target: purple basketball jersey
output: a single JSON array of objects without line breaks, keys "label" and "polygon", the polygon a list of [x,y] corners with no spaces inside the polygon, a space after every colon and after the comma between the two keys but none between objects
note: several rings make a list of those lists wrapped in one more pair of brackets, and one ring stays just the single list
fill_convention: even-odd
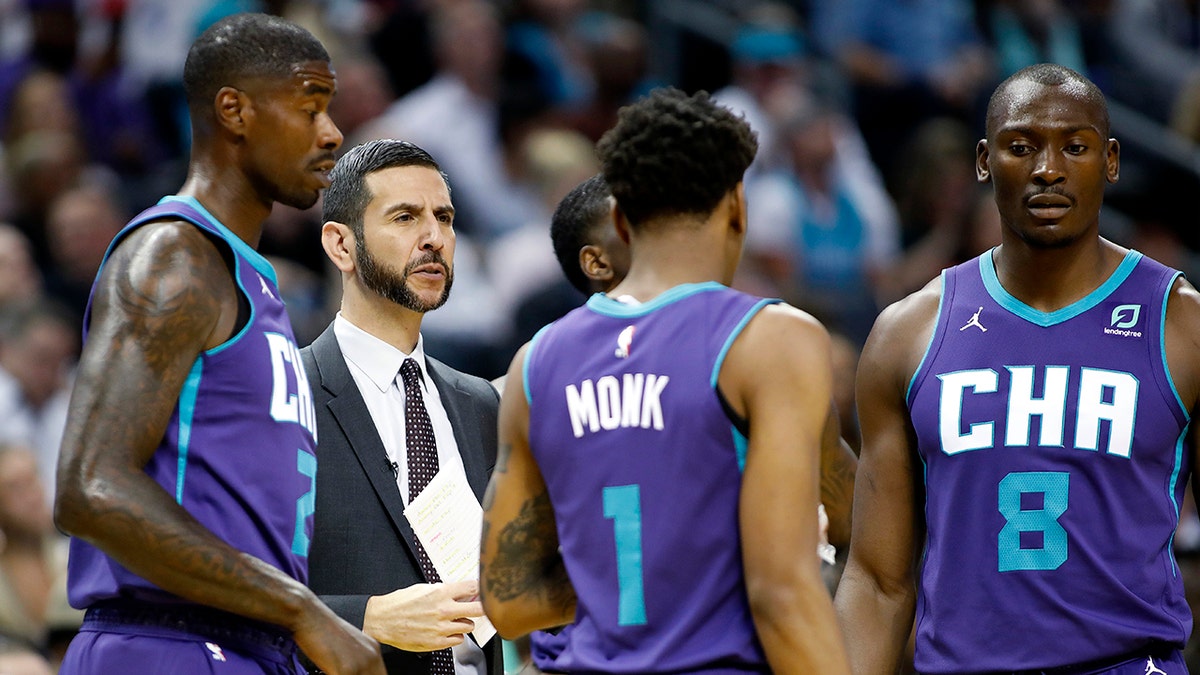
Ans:
[{"label": "purple basketball jersey", "polygon": [[[198,356],[181,392],[164,437],[144,471],[197,520],[231,546],[263,560],[303,583],[307,577],[307,556],[315,495],[316,431],[310,390],[271,264],[190,198],[168,197],[133,219],[114,241],[109,250],[134,229],[150,221],[168,218],[188,220],[225,245],[236,261],[236,281],[251,310],[248,323],[230,340]],[[71,540],[68,586],[70,604],[81,609],[101,600],[119,598],[173,603],[181,600],[132,573],[86,541]]]},{"label": "purple basketball jersey", "polygon": [[922,673],[965,673],[1045,669],[1131,653],[1156,642],[1183,647],[1193,623],[1171,546],[1192,458],[1186,434],[1189,419],[1164,364],[1163,329],[1167,294],[1178,273],[1131,250],[1110,278],[1089,296],[1049,314],[1024,305],[1000,286],[990,253],[944,272],[937,325],[927,352],[910,385],[908,402],[925,474],[927,537],[918,593],[916,667]]},{"label": "purple basketball jersey", "polygon": [[726,353],[743,328],[764,305],[774,302],[740,293],[715,283],[680,285],[647,303],[629,306],[600,294],[536,336],[525,363],[525,387],[530,406],[529,440],[550,494],[567,571],[578,596],[576,622],[566,634],[566,645],[551,667],[573,672],[664,673],[698,670],[708,672],[760,672],[767,669],[746,600],[737,514],[746,439],[735,427],[717,394],[716,381]]}]

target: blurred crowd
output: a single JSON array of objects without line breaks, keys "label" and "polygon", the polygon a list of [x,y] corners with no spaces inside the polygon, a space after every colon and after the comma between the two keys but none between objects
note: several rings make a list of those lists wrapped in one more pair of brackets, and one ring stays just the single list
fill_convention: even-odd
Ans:
[{"label": "blurred crowd", "polygon": [[[53,476],[90,285],[111,238],[131,216],[183,184],[189,136],[180,75],[187,46],[209,23],[232,12],[264,11],[283,15],[309,28],[330,48],[340,87],[331,112],[350,145],[380,137],[406,138],[429,151],[448,173],[457,214],[456,282],[449,304],[425,317],[426,351],[463,370],[486,378],[500,376],[516,348],[538,329],[584,300],[561,276],[548,235],[549,216],[562,195],[599,170],[592,145],[615,121],[618,108],[659,84],[706,90],[746,117],[757,131],[761,148],[745,184],[751,225],[738,287],[785,299],[819,316],[837,334],[838,394],[847,440],[856,443],[852,379],[857,353],[878,311],[953,265],[998,244],[1000,223],[989,190],[975,182],[974,154],[989,93],[1007,75],[1032,62],[1053,61],[1079,70],[1101,86],[1113,105],[1114,133],[1123,143],[1122,179],[1109,192],[1101,226],[1104,235],[1190,273],[1200,267],[1200,0],[1181,0],[443,0],[0,0],[0,636],[34,645],[49,657],[80,618],[63,601],[61,542],[50,521]],[[338,292],[319,243],[319,207],[304,212],[276,206],[259,247],[276,267],[300,345],[309,343],[331,320]],[[1200,546],[1200,524],[1189,514],[1176,542],[1182,557]]]}]

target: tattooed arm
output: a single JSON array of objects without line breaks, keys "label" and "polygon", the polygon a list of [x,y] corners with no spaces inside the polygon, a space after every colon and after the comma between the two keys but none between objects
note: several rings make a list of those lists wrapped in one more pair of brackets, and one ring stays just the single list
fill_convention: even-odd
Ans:
[{"label": "tattooed arm", "polygon": [[485,495],[480,588],[485,612],[502,636],[509,639],[537,630],[573,623],[576,598],[559,552],[555,521],[546,486],[528,445],[529,408],[524,394],[523,367],[527,345],[516,354],[509,370],[499,410],[499,451],[496,467]]},{"label": "tattooed arm", "polygon": [[383,672],[376,644],[336,617],[307,588],[272,565],[233,548],[207,530],[143,471],[163,436],[186,376],[200,352],[228,340],[237,325],[238,299],[231,273],[217,246],[195,227],[181,222],[163,222],[140,227],[114,249],[95,290],[88,343],[82,355],[59,460],[55,520],[63,531],[92,543],[134,573],[182,598],[291,629],[300,647],[324,670],[333,673]]},{"label": "tattooed arm", "polygon": [[825,507],[829,520],[828,537],[829,543],[840,549],[850,544],[851,519],[857,458],[850,447],[841,436],[838,412],[831,404],[822,439],[820,466],[820,498]]}]

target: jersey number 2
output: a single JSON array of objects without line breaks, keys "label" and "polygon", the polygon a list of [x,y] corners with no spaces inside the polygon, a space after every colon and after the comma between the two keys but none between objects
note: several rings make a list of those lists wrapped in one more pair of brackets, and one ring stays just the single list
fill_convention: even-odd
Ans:
[{"label": "jersey number 2", "polygon": [[[1007,521],[998,536],[998,555],[999,571],[1055,570],[1068,558],[1067,533],[1057,519],[1067,510],[1069,491],[1069,474],[1064,472],[1015,472],[1007,475],[1000,481],[998,489],[998,509]],[[1022,533],[1041,533],[1041,547],[1022,547]],[[1040,507],[1032,503],[1021,504],[1024,495],[1041,493],[1042,497]]]},{"label": "jersey number 2", "polygon": [[613,520],[619,589],[618,604],[618,624],[622,626],[644,625],[646,621],[643,582],[640,494],[640,485],[611,486],[603,488],[603,502],[604,516]]}]

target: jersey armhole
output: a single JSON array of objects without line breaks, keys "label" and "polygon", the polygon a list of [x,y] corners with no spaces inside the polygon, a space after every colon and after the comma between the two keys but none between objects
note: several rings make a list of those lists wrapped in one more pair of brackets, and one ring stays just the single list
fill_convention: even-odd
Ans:
[{"label": "jersey armhole", "polygon": [[532,405],[531,378],[531,366],[535,349],[537,349],[541,339],[554,324],[550,323],[538,330],[530,341],[524,355],[524,360],[522,364],[522,383],[525,396],[528,405]]},{"label": "jersey armhole", "polygon": [[909,380],[905,398],[906,404],[910,409],[918,384],[925,374],[926,366],[932,359],[936,351],[935,345],[939,343],[943,326],[943,310],[947,308],[949,303],[948,296],[953,295],[953,278],[950,274],[953,268],[943,270],[941,274],[941,292],[935,317],[935,323],[921,360]]}]

